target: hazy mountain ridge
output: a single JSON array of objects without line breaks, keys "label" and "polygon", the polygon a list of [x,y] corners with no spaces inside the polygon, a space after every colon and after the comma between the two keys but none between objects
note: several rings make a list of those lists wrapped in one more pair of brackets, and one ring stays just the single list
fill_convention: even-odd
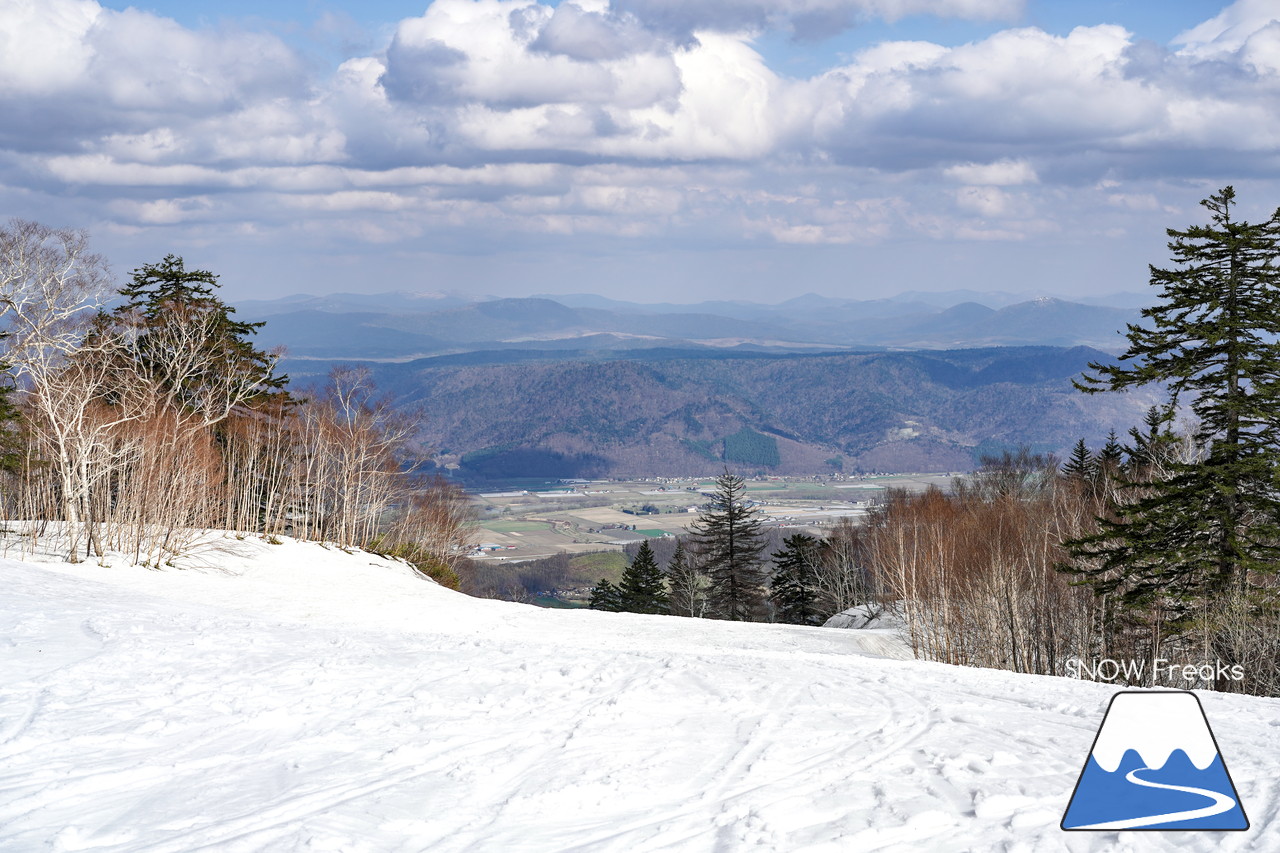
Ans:
[{"label": "hazy mountain ridge", "polygon": [[[406,363],[373,365],[375,381],[401,405],[424,410],[424,439],[437,449],[440,461],[494,476],[638,476],[712,471],[726,461],[748,468],[793,474],[863,470],[968,470],[979,453],[1024,445],[1043,451],[1064,451],[1080,436],[1098,445],[1110,428],[1122,431],[1139,421],[1150,400],[1139,394],[1088,397],[1073,390],[1069,381],[1092,361],[1110,358],[1090,348],[1030,347],[921,352],[778,354],[667,350],[654,359],[644,353],[506,351],[422,359]],[[726,456],[726,438],[747,436],[776,448],[778,464]]]},{"label": "hazy mountain ridge", "polygon": [[508,298],[467,301],[456,295],[389,294],[363,296],[348,294],[241,303],[240,313],[245,319],[269,321],[258,337],[261,344],[286,346],[293,355],[310,358],[391,359],[506,347],[596,349],[743,345],[776,350],[872,348],[943,349],[986,346],[1085,345],[1112,351],[1121,348],[1120,330],[1139,317],[1136,310],[1071,302],[1046,296],[995,308],[969,300],[938,308],[914,299],[843,300],[809,294],[775,305],[728,302],[646,305],[590,296]]},{"label": "hazy mountain ridge", "polygon": [[1124,342],[1117,331],[1138,317],[1137,311],[1043,297],[992,307],[964,296],[992,299],[992,295],[958,292],[926,304],[923,293],[866,302],[806,294],[776,305],[723,301],[693,305],[643,305],[591,295],[468,300],[463,296],[406,294],[306,296],[241,305],[245,319],[266,319],[258,341],[288,347],[287,370],[300,387],[319,379],[333,362],[371,362],[376,382],[402,406],[425,409],[425,439],[436,448],[441,462],[493,476],[630,476],[711,471],[725,462],[793,475],[842,470],[966,470],[982,452],[1023,445],[1062,453],[1078,436],[1099,444],[1109,429],[1127,430],[1152,401],[1141,395],[1086,397],[1073,390],[1069,380]]}]

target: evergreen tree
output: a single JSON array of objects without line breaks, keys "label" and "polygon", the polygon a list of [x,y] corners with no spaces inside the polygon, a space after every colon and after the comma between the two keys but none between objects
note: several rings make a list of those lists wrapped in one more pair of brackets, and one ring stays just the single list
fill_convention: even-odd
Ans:
[{"label": "evergreen tree", "polygon": [[702,618],[707,613],[707,589],[710,581],[690,553],[685,550],[683,542],[678,541],[676,548],[666,567],[666,574],[669,590],[669,609],[671,614],[686,617]]},{"label": "evergreen tree", "polygon": [[715,617],[729,620],[746,621],[758,618],[762,608],[764,575],[760,559],[766,543],[760,533],[761,521],[758,512],[745,503],[745,480],[726,470],[717,480],[715,493],[710,500],[710,506],[690,529],[701,560],[710,580],[708,592],[709,612]]},{"label": "evergreen tree", "polygon": [[[1275,487],[1280,444],[1280,269],[1273,263],[1280,254],[1280,209],[1259,225],[1233,219],[1234,190],[1229,186],[1201,203],[1210,211],[1210,224],[1168,231],[1174,269],[1151,268],[1151,285],[1160,288],[1158,304],[1141,312],[1149,325],[1129,324],[1127,350],[1116,364],[1093,364],[1076,387],[1093,394],[1162,382],[1170,393],[1169,406],[1148,419],[1148,431],[1134,451],[1144,455],[1151,476],[1131,488],[1133,497],[1113,518],[1101,519],[1099,534],[1068,543],[1078,562],[1074,568],[1100,592],[1117,594],[1122,605],[1158,608],[1172,630],[1185,630],[1196,610],[1233,591],[1245,593],[1259,580],[1273,574],[1280,556],[1280,494]],[[1160,466],[1150,466],[1151,442],[1160,440],[1158,427],[1184,401],[1199,420],[1192,438],[1204,453],[1194,460],[1165,459]]]},{"label": "evergreen tree", "polygon": [[1084,483],[1091,483],[1094,479],[1097,472],[1097,461],[1088,449],[1082,437],[1075,445],[1069,458],[1062,468],[1062,474],[1069,480]]},{"label": "evergreen tree", "polygon": [[1124,449],[1115,430],[1113,429],[1109,432],[1107,440],[1102,449],[1097,455],[1096,459],[1098,468],[1102,473],[1113,474],[1118,471],[1124,460]]},{"label": "evergreen tree", "polygon": [[778,621],[793,624],[820,624],[821,620],[817,608],[817,580],[816,565],[820,543],[813,537],[802,534],[796,534],[784,539],[784,549],[772,554],[776,569],[772,583],[770,595]]},{"label": "evergreen tree", "polygon": [[[250,339],[266,322],[244,322],[233,319],[234,309],[216,297],[217,276],[206,270],[186,270],[183,259],[170,253],[159,264],[145,264],[134,271],[132,281],[118,292],[128,301],[100,321],[130,328],[136,340],[135,354],[145,372],[158,380],[180,405],[198,407],[208,388],[224,383],[220,377],[235,376],[254,387],[244,404],[251,407],[273,401],[287,400],[287,376],[274,374],[275,357],[254,347]],[[167,361],[168,352],[163,342],[180,335],[195,336],[193,355],[178,369]]]},{"label": "evergreen tree", "polygon": [[589,609],[601,610],[612,612],[620,612],[624,609],[622,592],[618,587],[605,578],[601,578],[599,582],[592,588],[589,603]]},{"label": "evergreen tree", "polygon": [[668,612],[668,598],[664,583],[663,575],[657,564],[653,551],[647,540],[642,542],[636,556],[623,574],[619,588],[621,595],[621,609],[629,612],[651,614],[664,614]]},{"label": "evergreen tree", "polygon": [[1149,479],[1156,469],[1163,470],[1164,464],[1171,459],[1171,449],[1178,439],[1167,426],[1173,417],[1172,410],[1151,406],[1144,417],[1145,432],[1135,426],[1128,431],[1133,444],[1126,449],[1127,455],[1126,468],[1132,479]]}]

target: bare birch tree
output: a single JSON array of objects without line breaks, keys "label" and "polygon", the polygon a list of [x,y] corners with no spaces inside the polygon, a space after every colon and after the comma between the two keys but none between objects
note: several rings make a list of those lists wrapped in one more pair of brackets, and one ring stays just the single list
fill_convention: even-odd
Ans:
[{"label": "bare birch tree", "polygon": [[85,341],[92,316],[111,292],[105,259],[90,252],[84,232],[53,228],[24,220],[12,220],[0,233],[0,319],[7,327],[7,354],[38,423],[38,432],[56,472],[70,559],[78,561],[82,522],[93,539],[92,515],[88,503],[95,480],[105,474],[104,464],[123,462],[129,452],[111,439],[115,427],[140,415],[132,395],[117,414],[106,413],[100,404],[101,393],[106,384],[128,387],[115,373],[120,366],[115,357],[122,342],[105,337],[86,350]]}]

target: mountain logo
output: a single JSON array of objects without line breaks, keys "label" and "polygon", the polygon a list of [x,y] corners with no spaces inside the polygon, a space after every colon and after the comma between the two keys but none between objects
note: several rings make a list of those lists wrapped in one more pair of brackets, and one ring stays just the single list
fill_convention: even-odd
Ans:
[{"label": "mountain logo", "polygon": [[1123,691],[1112,698],[1061,823],[1062,830],[1247,830],[1249,823],[1197,696],[1188,691]]}]

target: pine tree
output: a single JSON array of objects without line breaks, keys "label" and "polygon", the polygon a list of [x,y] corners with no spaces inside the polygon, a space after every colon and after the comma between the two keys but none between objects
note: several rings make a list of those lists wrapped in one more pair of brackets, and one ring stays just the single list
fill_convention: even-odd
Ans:
[{"label": "pine tree", "polygon": [[1113,474],[1118,471],[1124,460],[1124,449],[1115,430],[1113,428],[1108,435],[1107,441],[1097,455],[1096,459],[1098,468],[1102,473]]},{"label": "pine tree", "polygon": [[[1079,571],[1100,592],[1117,594],[1122,605],[1158,608],[1171,630],[1185,631],[1192,616],[1229,592],[1245,593],[1273,574],[1280,555],[1280,496],[1275,487],[1280,447],[1280,269],[1274,263],[1280,253],[1280,209],[1259,225],[1232,219],[1235,191],[1229,186],[1201,203],[1210,211],[1210,224],[1168,231],[1174,269],[1151,268],[1151,285],[1160,288],[1158,304],[1141,312],[1149,325],[1129,324],[1127,350],[1116,364],[1093,364],[1076,387],[1091,393],[1162,383],[1170,393],[1168,407],[1148,419],[1148,432],[1135,450],[1151,473],[1146,481],[1130,487],[1135,498],[1118,508],[1118,516],[1101,520],[1099,534],[1069,543]],[[1159,466],[1150,466],[1153,432],[1184,401],[1199,421],[1191,438],[1204,452],[1196,459],[1165,458]]]},{"label": "pine tree", "polygon": [[1147,480],[1156,469],[1163,470],[1164,464],[1170,460],[1172,451],[1177,439],[1168,426],[1173,417],[1171,409],[1151,406],[1144,417],[1145,432],[1135,426],[1128,431],[1133,444],[1126,448],[1127,458],[1125,466],[1130,478],[1137,480]]},{"label": "pine tree", "polygon": [[793,624],[819,624],[821,620],[817,608],[817,583],[816,562],[818,558],[820,542],[812,536],[796,534],[784,539],[784,549],[772,554],[776,569],[771,586],[770,596],[778,621]]},{"label": "pine tree", "polygon": [[618,587],[605,578],[601,578],[599,582],[591,589],[589,604],[589,609],[601,610],[611,612],[620,612],[624,609],[622,592]]},{"label": "pine tree", "polygon": [[619,589],[621,593],[621,608],[629,612],[649,614],[668,614],[668,599],[662,571],[658,567],[654,554],[648,542],[644,540],[632,562],[623,573]]},{"label": "pine tree", "polygon": [[[145,264],[134,271],[132,281],[118,292],[128,301],[101,320],[131,329],[135,340],[135,352],[143,372],[155,378],[179,405],[198,409],[212,386],[225,386],[230,375],[252,388],[242,404],[251,407],[288,399],[287,376],[274,374],[276,358],[254,347],[250,339],[266,322],[246,322],[234,320],[235,309],[216,297],[217,276],[206,270],[186,270],[183,259],[170,253],[159,264]],[[185,341],[187,354],[181,365],[171,364],[171,346],[175,338]]]},{"label": "pine tree", "polygon": [[1067,479],[1082,483],[1090,483],[1094,480],[1097,470],[1097,461],[1088,449],[1085,441],[1081,437],[1074,447],[1070,457],[1062,468],[1062,473]]},{"label": "pine tree", "polygon": [[690,530],[701,560],[710,579],[708,592],[709,610],[714,617],[745,622],[757,618],[762,610],[764,573],[760,562],[765,544],[760,532],[761,522],[758,512],[745,503],[745,480],[729,472],[727,468],[719,478],[708,509],[702,513]]},{"label": "pine tree", "polygon": [[707,591],[709,579],[690,553],[685,550],[683,542],[678,541],[676,548],[666,567],[666,574],[669,590],[669,610],[672,615],[697,618],[705,617],[707,610]]}]

